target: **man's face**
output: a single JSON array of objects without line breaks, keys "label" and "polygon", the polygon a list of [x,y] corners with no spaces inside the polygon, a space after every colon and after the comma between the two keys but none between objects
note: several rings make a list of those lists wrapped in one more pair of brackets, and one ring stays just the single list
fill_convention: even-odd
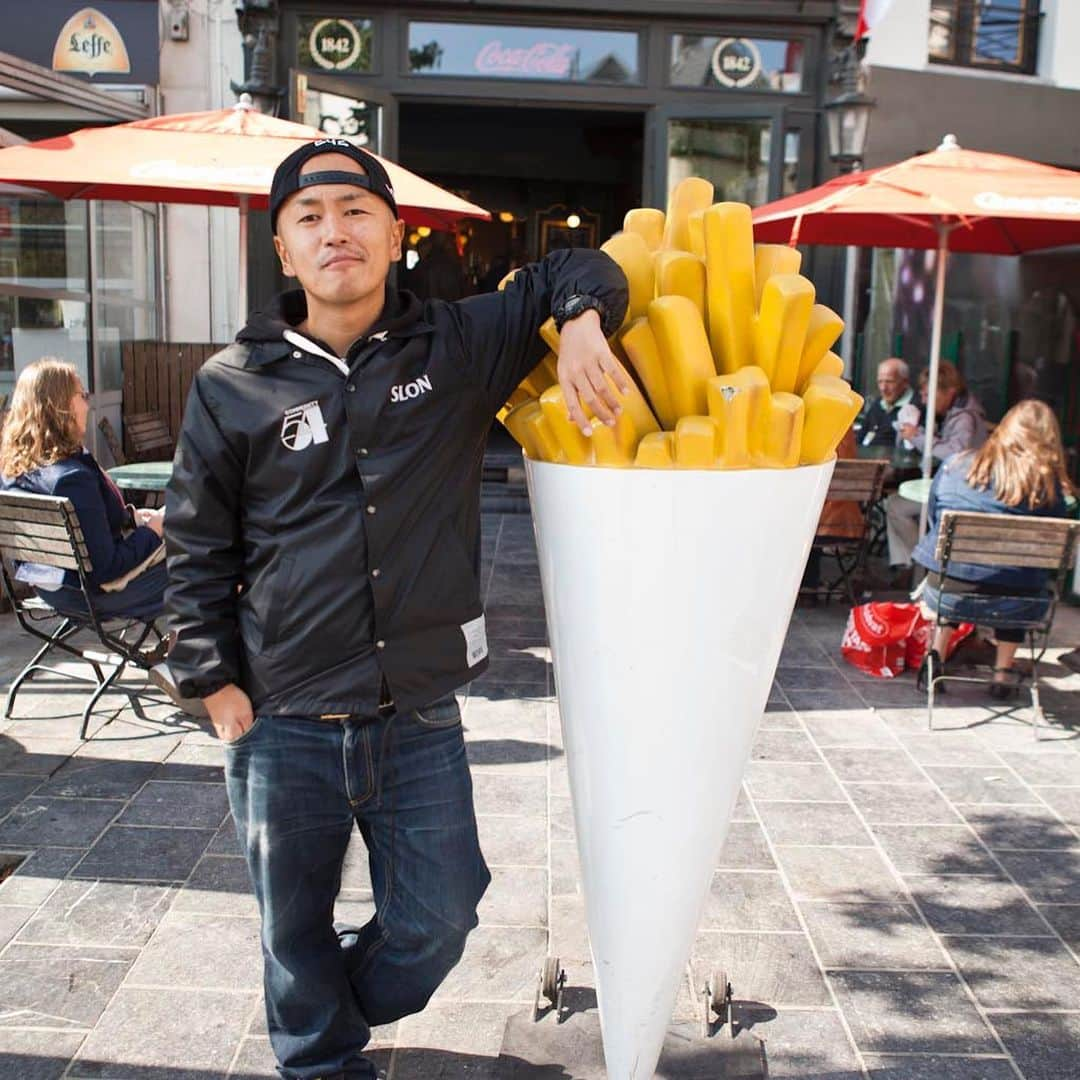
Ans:
[{"label": "man's face", "polygon": [[[280,209],[274,241],[285,275],[296,277],[306,292],[325,304],[347,305],[383,289],[392,262],[400,261],[404,224],[395,220],[388,204],[368,190],[349,184],[320,184],[295,192]],[[343,171],[364,175],[363,167],[346,155],[328,152],[308,160],[301,169],[301,176],[324,171]]]},{"label": "man's face", "polygon": [[908,382],[903,377],[895,365],[886,362],[879,366],[877,380],[877,384],[880,396],[886,405],[890,405],[900,397],[908,387]]}]

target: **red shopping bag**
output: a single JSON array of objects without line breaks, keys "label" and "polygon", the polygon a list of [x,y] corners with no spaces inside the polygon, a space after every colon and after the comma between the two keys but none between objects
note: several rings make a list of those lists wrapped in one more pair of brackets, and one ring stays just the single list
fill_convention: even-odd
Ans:
[{"label": "red shopping bag", "polygon": [[[885,678],[895,677],[907,669],[919,667],[932,639],[934,623],[922,615],[919,605],[913,603],[873,602],[852,608],[841,644],[841,653],[849,663],[876,677]],[[964,623],[951,637],[948,655],[975,629],[971,623]]]}]

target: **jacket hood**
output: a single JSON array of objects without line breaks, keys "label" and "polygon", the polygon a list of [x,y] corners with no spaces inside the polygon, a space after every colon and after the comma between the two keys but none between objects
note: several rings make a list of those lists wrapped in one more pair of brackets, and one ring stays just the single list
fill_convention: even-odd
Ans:
[{"label": "jacket hood", "polygon": [[[298,327],[307,316],[306,294],[301,288],[280,293],[263,309],[250,315],[247,324],[236,336],[236,342],[248,344],[282,343],[285,331]],[[366,337],[385,330],[389,336],[411,329],[422,319],[422,304],[414,294],[405,290],[395,290],[387,286],[384,307],[379,317],[366,333]],[[318,340],[308,335],[314,342]]]}]

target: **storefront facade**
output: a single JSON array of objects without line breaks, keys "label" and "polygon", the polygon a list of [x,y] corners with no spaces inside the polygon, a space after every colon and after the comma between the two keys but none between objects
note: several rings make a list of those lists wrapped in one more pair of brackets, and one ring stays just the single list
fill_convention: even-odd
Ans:
[{"label": "storefront facade", "polygon": [[[817,182],[828,165],[819,148],[819,121],[835,7],[833,0],[721,4],[623,3],[574,8],[566,4],[501,5],[477,11],[473,5],[395,6],[327,1],[281,4],[278,46],[280,82],[292,118],[363,143],[492,210],[493,228],[472,230],[458,240],[474,288],[482,287],[501,260],[539,256],[556,246],[600,243],[620,227],[623,213],[634,205],[664,205],[669,187],[688,174],[704,175],[716,184],[718,197],[759,204]],[[412,233],[409,245],[424,250],[424,238]]]},{"label": "storefront facade", "polygon": [[[9,394],[21,369],[42,355],[58,356],[75,364],[92,396],[91,433],[96,443],[96,421],[106,415],[119,431],[122,380],[122,343],[158,337],[161,305],[158,209],[157,205],[73,200],[67,202],[26,189],[0,185],[0,395]],[[157,4],[105,1],[93,9],[59,0],[41,0],[5,13],[5,45],[19,53],[0,55],[0,126],[8,143],[54,137],[82,127],[127,121],[156,112],[158,32]]]}]

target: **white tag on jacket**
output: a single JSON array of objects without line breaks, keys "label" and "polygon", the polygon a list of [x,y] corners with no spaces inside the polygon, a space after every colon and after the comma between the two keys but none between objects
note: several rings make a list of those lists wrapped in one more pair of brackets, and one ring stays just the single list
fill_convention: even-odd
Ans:
[{"label": "white tag on jacket", "polygon": [[327,443],[329,438],[324,418],[317,400],[285,410],[283,418],[281,440],[284,446],[293,451],[301,451],[313,444]]},{"label": "white tag on jacket", "polygon": [[478,663],[488,655],[485,616],[483,615],[462,625],[461,629],[466,642],[467,664],[470,668]]}]

